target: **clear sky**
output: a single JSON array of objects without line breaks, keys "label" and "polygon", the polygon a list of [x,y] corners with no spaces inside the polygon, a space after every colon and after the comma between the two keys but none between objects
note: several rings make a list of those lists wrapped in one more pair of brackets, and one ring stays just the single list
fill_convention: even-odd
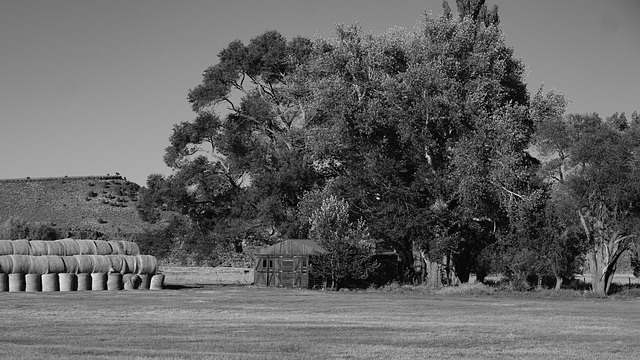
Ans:
[{"label": "clear sky", "polygon": [[[120,174],[143,186],[150,173],[171,174],[161,160],[174,124],[195,118],[186,99],[187,91],[199,83],[204,69],[217,62],[217,53],[234,39],[246,41],[266,30],[276,29],[289,39],[294,36],[332,36],[334,24],[358,22],[366,30],[381,32],[392,26],[413,28],[424,10],[442,14],[441,0],[168,0],[0,0],[0,178]],[[569,112],[596,112],[604,117],[616,112],[640,111],[640,0],[487,0],[489,6],[497,4],[508,43],[528,67],[528,89],[533,94],[543,83],[545,89],[556,89],[566,94],[571,101]],[[449,0],[451,7],[455,10],[455,0]]]}]

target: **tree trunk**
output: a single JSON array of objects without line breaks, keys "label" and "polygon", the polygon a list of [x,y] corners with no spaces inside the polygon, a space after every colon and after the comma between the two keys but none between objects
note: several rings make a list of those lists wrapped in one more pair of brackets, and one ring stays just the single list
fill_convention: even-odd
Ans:
[{"label": "tree trunk", "polygon": [[596,225],[591,225],[583,213],[579,212],[581,223],[588,238],[593,244],[587,255],[589,263],[591,275],[592,291],[599,295],[605,296],[609,294],[611,283],[617,267],[617,263],[623,253],[628,249],[630,240],[636,235],[621,235],[621,231],[612,231],[608,233],[605,229],[606,222],[602,219],[604,216],[591,222]]},{"label": "tree trunk", "polygon": [[558,275],[554,276],[556,277],[555,290],[560,290],[563,282],[563,280],[562,276]]},{"label": "tree trunk", "polygon": [[616,264],[609,261],[608,257],[603,255],[603,250],[595,248],[590,250],[588,254],[591,276],[592,291],[599,295],[605,296],[609,294],[611,284],[616,268]]},{"label": "tree trunk", "polygon": [[426,266],[422,252],[418,250],[414,250],[412,253],[413,257],[413,262],[412,267],[414,279],[413,280],[414,284],[420,283],[424,283],[426,280],[426,271],[425,266]]},{"label": "tree trunk", "polygon": [[427,286],[432,287],[438,288],[442,286],[442,279],[441,268],[440,263],[436,261],[432,261],[422,254],[427,265]]},{"label": "tree trunk", "polygon": [[599,253],[599,250],[596,244],[588,253],[589,266],[591,275],[591,286],[593,292],[599,295],[606,295],[606,289],[605,285],[603,268],[604,266],[602,257]]}]

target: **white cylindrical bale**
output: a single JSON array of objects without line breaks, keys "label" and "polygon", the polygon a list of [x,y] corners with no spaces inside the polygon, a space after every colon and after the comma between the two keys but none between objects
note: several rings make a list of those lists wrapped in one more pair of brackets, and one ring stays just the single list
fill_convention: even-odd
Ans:
[{"label": "white cylindrical bale", "polygon": [[150,284],[150,289],[153,290],[162,290],[164,282],[164,278],[165,278],[164,274],[156,274],[152,276]]},{"label": "white cylindrical bale", "polygon": [[25,291],[25,274],[23,273],[13,273],[8,275],[9,281],[9,292],[18,292]]},{"label": "white cylindrical bale", "polygon": [[12,253],[14,255],[29,255],[29,241],[25,239],[20,239],[18,240],[13,240],[12,243],[13,250]]},{"label": "white cylindrical bale", "polygon": [[48,248],[46,242],[42,240],[33,240],[29,241],[29,255],[36,256],[48,255]]},{"label": "white cylindrical bale", "polygon": [[10,256],[12,260],[12,268],[11,272],[14,273],[18,273],[27,274],[29,271],[31,264],[29,255],[10,255]]},{"label": "white cylindrical bale", "polygon": [[46,257],[44,256],[30,256],[28,257],[30,265],[28,271],[29,274],[41,274],[39,275],[46,274],[48,271],[48,262]]},{"label": "white cylindrical bale", "polygon": [[10,240],[0,240],[0,255],[11,255],[13,254],[13,250],[12,241]]},{"label": "white cylindrical bale", "polygon": [[56,241],[46,241],[47,249],[47,254],[49,255],[53,255],[62,256],[66,255],[63,243]]},{"label": "white cylindrical bale", "polygon": [[87,273],[77,273],[76,276],[77,287],[77,291],[87,291],[92,290],[92,279],[91,274]]},{"label": "white cylindrical bale", "polygon": [[58,273],[60,291],[68,292],[69,291],[76,291],[77,287],[77,277],[75,273]]},{"label": "white cylindrical bale", "polygon": [[123,281],[122,274],[118,273],[110,273],[108,274],[107,285],[107,290],[112,291],[122,290],[123,288]]},{"label": "white cylindrical bale", "polygon": [[141,282],[140,278],[137,274],[129,273],[128,273],[123,275],[123,286],[125,290],[134,290],[139,288]]},{"label": "white cylindrical bale", "polygon": [[92,255],[74,255],[73,257],[75,258],[78,265],[77,269],[77,273],[87,273],[89,274],[93,272],[93,266],[94,268]]},{"label": "white cylindrical bale", "polygon": [[75,239],[68,238],[66,239],[61,239],[53,241],[61,244],[63,249],[63,254],[61,255],[67,256],[80,255],[80,248]]},{"label": "white cylindrical bale", "polygon": [[112,248],[110,244],[106,241],[102,240],[94,240],[94,242],[96,250],[96,255],[108,255],[112,254]]},{"label": "white cylindrical bale", "polygon": [[101,291],[106,290],[107,280],[107,274],[105,273],[92,273],[91,276],[92,281],[91,286],[91,290],[94,291]]},{"label": "white cylindrical bale", "polygon": [[81,256],[82,255],[95,255],[96,253],[96,248],[95,244],[93,240],[78,239],[76,242],[78,244]]},{"label": "white cylindrical bale", "polygon": [[58,273],[49,273],[41,275],[42,279],[42,291],[45,292],[52,292],[59,291],[59,284]]},{"label": "white cylindrical bale", "polygon": [[1,256],[0,257],[0,272],[8,274],[8,273],[12,273],[13,265],[12,255],[3,255]]},{"label": "white cylindrical bale", "polygon": [[41,274],[37,273],[30,273],[25,275],[25,292],[38,292],[42,291],[42,281]]}]

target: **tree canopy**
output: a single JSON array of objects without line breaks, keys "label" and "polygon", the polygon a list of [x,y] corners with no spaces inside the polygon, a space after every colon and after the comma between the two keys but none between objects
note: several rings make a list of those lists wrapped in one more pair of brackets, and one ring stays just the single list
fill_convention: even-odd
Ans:
[{"label": "tree canopy", "polygon": [[544,155],[553,155],[545,164],[544,168],[554,187],[556,198],[575,214],[574,221],[578,222],[584,233],[588,245],[587,259],[592,278],[593,290],[601,294],[608,293],[619,260],[624,252],[628,250],[637,235],[640,210],[637,204],[640,199],[640,184],[638,180],[640,164],[637,154],[640,143],[640,133],[636,126],[629,126],[624,115],[615,114],[603,120],[596,114],[563,114],[565,102],[558,94],[547,97],[551,99],[556,98],[556,111],[555,116],[548,117],[540,124],[536,142]]},{"label": "tree canopy", "polygon": [[[635,211],[637,169],[634,156],[640,127],[635,112],[629,125],[623,112],[602,120],[596,115],[564,115],[565,97],[553,91],[530,97],[525,85],[525,67],[505,42],[496,5],[489,9],[483,0],[457,0],[457,18],[444,0],[442,16],[424,15],[420,25],[412,30],[393,28],[379,35],[367,32],[357,25],[338,25],[334,37],[311,39],[298,37],[288,40],[272,29],[244,43],[236,39],[218,54],[218,62],[204,71],[202,81],[187,93],[196,118],[175,125],[163,159],[175,172],[170,176],[150,175],[139,210],[146,219],[157,222],[162,209],[181,212],[206,240],[219,244],[268,244],[286,237],[321,238],[337,253],[369,239],[374,248],[394,250],[403,256],[405,279],[441,284],[444,271],[466,282],[473,271],[481,280],[488,271],[497,269],[513,276],[554,276],[559,282],[577,269],[586,241],[595,254],[597,243],[607,243],[610,253],[606,273],[613,274],[619,251],[625,251],[631,238],[630,217]],[[329,208],[340,217],[340,235],[329,224]],[[547,160],[541,162],[529,154],[533,139]],[[367,272],[367,266],[349,269],[356,278],[358,271]]]}]

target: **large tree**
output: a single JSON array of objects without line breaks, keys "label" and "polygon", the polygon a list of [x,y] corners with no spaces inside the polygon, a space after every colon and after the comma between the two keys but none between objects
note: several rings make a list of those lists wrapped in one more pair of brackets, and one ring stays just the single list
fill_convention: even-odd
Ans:
[{"label": "large tree", "polygon": [[[638,204],[640,200],[640,159],[637,154],[640,149],[640,132],[636,126],[629,127],[624,117],[616,114],[604,121],[596,114],[563,114],[564,107],[560,107],[555,116],[548,117],[540,124],[538,134],[538,145],[543,154],[550,156],[545,165],[548,176],[553,182],[555,194],[574,215],[573,219],[580,224],[586,238],[588,246],[586,257],[591,274],[593,291],[603,295],[608,293],[620,258],[628,249],[637,235],[637,224],[640,219],[640,208]],[[561,104],[560,95],[556,94],[556,102]]]},{"label": "large tree", "polygon": [[288,79],[291,73],[311,55],[312,45],[310,40],[298,37],[288,41],[276,31],[267,31],[252,39],[245,45],[239,40],[232,41],[218,56],[219,62],[204,71],[202,83],[189,91],[188,98],[195,114],[195,120],[175,125],[164,156],[165,163],[174,170],[174,174],[165,179],[154,176],[149,178],[149,186],[143,198],[146,205],[140,210],[152,219],[155,215],[152,209],[161,205],[188,215],[202,229],[231,230],[240,238],[248,233],[262,237],[279,236],[297,232],[296,227],[291,225],[297,203],[305,190],[309,190],[317,176],[303,152],[305,113]]},{"label": "large tree", "polygon": [[[333,179],[332,188],[350,202],[354,218],[365,218],[374,236],[383,240],[387,246],[399,251],[411,265],[415,249],[429,261],[439,263],[445,254],[452,258],[464,281],[473,268],[474,260],[486,243],[491,242],[496,228],[507,222],[506,209],[514,195],[528,192],[531,160],[525,150],[534,127],[527,110],[528,94],[523,80],[524,66],[506,45],[495,14],[492,21],[479,20],[476,13],[456,19],[446,12],[437,18],[425,15],[421,28],[413,32],[395,28],[381,35],[366,34],[357,26],[338,26],[336,37],[317,44],[319,49],[309,63],[302,67],[297,78],[304,90],[310,136],[307,146],[318,171]],[[439,281],[439,274],[432,270],[434,283]]]},{"label": "large tree", "polygon": [[334,37],[313,42],[299,37],[289,41],[273,30],[252,39],[247,46],[237,39],[219,53],[219,62],[206,70],[202,82],[188,93],[196,117],[194,121],[176,125],[164,160],[177,172],[169,178],[172,200],[162,204],[179,204],[183,212],[204,225],[226,223],[263,230],[264,236],[308,236],[309,225],[301,220],[298,203],[310,191],[343,199],[350,204],[349,219],[365,219],[373,236],[403,255],[410,276],[414,253],[430,263],[429,279],[434,285],[439,283],[441,262],[452,262],[464,282],[471,271],[486,272],[477,260],[486,245],[495,241],[499,229],[509,225],[509,210],[516,200],[532,192],[531,181],[533,161],[526,151],[534,126],[528,110],[529,98],[524,81],[524,66],[505,43],[496,7],[488,11],[483,0],[457,0],[459,16],[454,18],[445,0],[442,16],[425,15],[420,27],[412,31],[394,28],[381,35],[367,33],[357,26],[339,26]]}]

